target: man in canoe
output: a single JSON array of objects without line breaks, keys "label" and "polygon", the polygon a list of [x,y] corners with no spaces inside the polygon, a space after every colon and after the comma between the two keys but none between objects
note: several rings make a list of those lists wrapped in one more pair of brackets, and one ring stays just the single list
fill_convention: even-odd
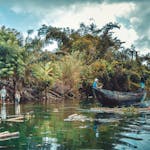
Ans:
[{"label": "man in canoe", "polygon": [[103,85],[99,86],[98,85],[98,79],[96,77],[92,85],[93,97],[96,98],[95,90],[93,89],[97,89],[100,88],[101,89]]},{"label": "man in canoe", "polygon": [[141,77],[140,86],[143,91],[145,88],[145,81],[144,77]]},{"label": "man in canoe", "polygon": [[103,85],[98,86],[98,79],[96,77],[95,79],[92,86],[94,88],[102,88]]},{"label": "man in canoe", "polygon": [[95,79],[92,86],[93,88],[97,88],[98,86],[98,79],[96,77]]}]

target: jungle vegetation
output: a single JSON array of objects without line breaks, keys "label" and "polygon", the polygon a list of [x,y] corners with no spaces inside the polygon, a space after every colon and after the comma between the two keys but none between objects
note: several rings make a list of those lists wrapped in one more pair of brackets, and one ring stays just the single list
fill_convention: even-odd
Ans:
[{"label": "jungle vegetation", "polygon": [[[87,25],[81,22],[79,29],[75,30],[68,28],[60,28],[44,25],[36,31],[39,33],[34,37],[31,37],[34,31],[32,29],[27,31],[28,36],[24,39],[23,35],[15,29],[7,28],[3,25],[0,29],[0,86],[6,85],[11,97],[16,89],[22,93],[23,100],[29,100],[40,99],[43,97],[46,99],[52,96],[61,97],[78,95],[80,88],[84,80],[87,86],[92,84],[94,78],[98,78],[101,83],[103,83],[105,89],[124,91],[133,91],[138,89],[141,76],[145,78],[147,90],[150,90],[150,54],[139,55],[134,46],[127,48],[123,47],[123,42],[117,37],[114,36],[113,29],[120,29],[120,26],[116,23],[109,23],[101,28],[97,27],[94,23]],[[58,47],[56,51],[43,50],[43,48],[54,41],[57,41]]]}]

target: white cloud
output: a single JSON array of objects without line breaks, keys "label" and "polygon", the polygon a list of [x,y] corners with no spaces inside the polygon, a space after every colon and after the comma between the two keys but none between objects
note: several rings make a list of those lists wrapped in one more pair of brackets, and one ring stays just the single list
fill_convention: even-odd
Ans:
[{"label": "white cloud", "polygon": [[128,14],[132,11],[134,10],[135,6],[133,3],[128,3],[110,4],[104,4],[106,3],[100,4],[93,4],[89,3],[91,4],[83,4],[85,5],[77,4],[75,6],[75,4],[68,7],[63,7],[56,9],[51,12],[47,13],[43,16],[43,18],[39,23],[39,25],[44,24],[50,24],[59,27],[65,27],[78,28],[80,23],[82,22],[87,23],[89,23],[89,19],[92,18],[96,21],[94,22],[101,27],[107,23],[110,22],[114,22],[116,21],[116,17],[122,17]]},{"label": "white cloud", "polygon": [[115,28],[114,32],[115,30],[115,35],[124,42],[127,42],[123,45],[126,47],[130,47],[138,38],[137,32],[132,28],[128,29],[123,26],[123,25],[122,23],[121,28],[119,31],[118,29],[116,30]]},{"label": "white cloud", "polygon": [[50,25],[58,27],[68,27],[76,29],[79,28],[80,23],[83,22],[88,25],[91,21],[90,20],[91,17],[94,20],[96,25],[100,28],[109,22],[117,22],[117,18],[124,18],[128,20],[130,22],[127,22],[128,26],[127,28],[125,25],[121,24],[121,29],[119,30],[113,30],[115,31],[115,35],[121,39],[121,40],[126,42],[124,45],[127,47],[129,47],[136,41],[140,38],[134,26],[136,24],[141,24],[141,20],[136,16],[132,16],[131,18],[131,14],[137,9],[137,7],[136,3],[130,2],[125,2],[123,3],[110,3],[112,4],[106,3],[79,3],[75,3],[71,5],[65,5],[57,7],[44,7],[37,5],[34,8],[32,4],[27,6],[26,5],[22,6],[16,5],[11,9],[15,12],[18,13],[24,12],[29,13],[37,17],[39,20],[37,24],[38,27],[41,27],[42,24]]},{"label": "white cloud", "polygon": [[16,13],[18,13],[16,14],[21,13],[25,11],[22,9],[23,8],[16,5],[12,7],[11,10]]},{"label": "white cloud", "polygon": [[150,53],[150,50],[146,48],[145,49],[143,48],[141,49],[137,49],[139,55],[144,55],[148,53]]},{"label": "white cloud", "polygon": [[43,51],[49,51],[54,52],[58,47],[58,45],[56,41],[52,41],[54,42],[43,47]]},{"label": "white cloud", "polygon": [[141,20],[140,19],[136,17],[132,17],[130,20],[131,25],[132,24],[136,24],[141,22]]},{"label": "white cloud", "polygon": [[[53,52],[58,48],[58,44],[57,41],[51,41],[51,43],[47,44],[46,43],[42,49],[44,51],[52,51],[50,52],[54,51]],[[38,32],[36,31],[33,32],[33,33],[29,35],[29,38],[34,39],[36,37],[37,37]],[[23,36],[25,40],[26,39],[28,35],[27,32],[23,32]],[[43,36],[43,38],[44,38],[44,37]],[[24,40],[24,42],[25,42],[25,41]]]},{"label": "white cloud", "polygon": [[[126,17],[135,9],[135,5],[132,3],[126,3],[112,4],[108,4],[102,3],[104,4],[96,4],[76,5],[72,5],[68,8],[63,7],[58,10],[56,9],[55,11],[48,14],[48,12],[45,16],[41,21],[38,25],[45,24],[49,25],[50,24],[57,27],[68,27],[76,29],[79,28],[79,24],[82,22],[86,23],[84,24],[89,24],[90,22],[90,18],[94,18],[92,19],[96,22],[94,23],[100,27],[100,28],[106,24],[110,22],[116,22],[116,18],[119,17]],[[121,39],[121,40],[126,42],[124,45],[124,46],[129,47],[134,43],[134,41],[138,39],[138,36],[136,32],[133,28],[127,29],[122,23],[120,31],[117,29],[113,31],[115,31],[115,35]],[[131,18],[131,22],[139,21],[137,19],[137,18]]]}]

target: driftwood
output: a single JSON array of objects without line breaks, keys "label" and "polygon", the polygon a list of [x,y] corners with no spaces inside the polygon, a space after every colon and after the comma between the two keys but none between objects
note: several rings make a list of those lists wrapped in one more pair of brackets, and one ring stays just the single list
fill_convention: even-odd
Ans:
[{"label": "driftwood", "polygon": [[[32,116],[33,111],[31,111],[27,113],[20,115],[22,114],[18,115],[9,115],[5,117],[8,119],[4,119],[4,120],[0,118],[0,121],[4,121],[13,122],[24,122],[25,119],[27,119],[27,120],[31,118]],[[0,117],[2,117],[1,114]]]},{"label": "driftwood", "polygon": [[21,115],[20,116],[14,115],[8,117],[10,118],[5,120],[5,121],[12,122],[24,122],[24,120],[25,116]]},{"label": "driftwood", "polygon": [[19,132],[13,132],[11,133],[7,131],[0,133],[0,140],[7,138],[15,137],[19,137]]},{"label": "driftwood", "polygon": [[51,90],[49,90],[49,94],[50,93],[56,97],[61,98],[62,98],[61,94],[57,92],[55,92]]},{"label": "driftwood", "polygon": [[0,133],[0,138],[1,136],[2,135],[10,133],[8,132],[10,131],[5,131]]},{"label": "driftwood", "polygon": [[79,121],[83,122],[88,121],[93,121],[93,119],[92,118],[88,118],[87,116],[75,114],[71,114],[73,115],[69,115],[68,118],[64,119],[64,121]]},{"label": "driftwood", "polygon": [[63,97],[58,97],[50,93],[48,93],[48,99],[57,100],[61,100],[62,98]]},{"label": "driftwood", "polygon": [[102,118],[96,119],[94,117],[94,119],[90,117],[88,118],[87,116],[75,114],[71,114],[73,115],[69,115],[68,118],[64,119],[64,121],[79,121],[83,122],[88,121],[92,122],[96,121],[102,123],[111,123],[118,122],[122,119],[112,118],[106,119]]},{"label": "driftwood", "polygon": [[11,119],[9,118],[11,118],[24,117],[24,115],[7,115],[7,118]]},{"label": "driftwood", "polygon": [[[132,113],[132,109],[130,110],[130,107],[128,108],[129,107],[125,108],[116,108],[118,107],[114,108],[100,107],[98,108],[92,108],[88,111],[98,113],[105,113],[103,112],[108,113],[113,113],[122,115],[126,113],[130,113],[131,110],[131,114]],[[145,112],[146,113],[150,113],[150,107],[146,107],[148,108],[134,108],[134,111],[139,114]]]},{"label": "driftwood", "polygon": [[6,121],[11,122],[25,122],[23,121],[24,117],[22,115],[21,117],[11,118],[6,120]]}]

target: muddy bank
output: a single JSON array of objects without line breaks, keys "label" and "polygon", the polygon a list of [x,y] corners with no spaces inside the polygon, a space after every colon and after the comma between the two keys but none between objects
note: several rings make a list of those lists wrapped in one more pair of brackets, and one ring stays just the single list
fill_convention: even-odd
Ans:
[{"label": "muddy bank", "polygon": [[[21,100],[20,101],[21,103],[28,102],[45,101],[43,100],[56,101],[60,101],[67,98],[67,99],[69,98],[71,99],[79,97],[79,95],[78,94],[74,94],[70,88],[66,86],[62,86],[56,85],[53,87],[49,89],[47,89],[46,94],[43,88],[44,87],[36,86],[32,86],[26,85],[26,86],[18,88],[17,89],[19,92],[21,96]],[[13,103],[15,98],[14,99],[15,92],[15,88],[13,86],[12,82],[8,81],[10,82],[1,82],[0,84],[0,88],[1,90],[4,85],[6,87],[7,93],[6,102],[11,103]]]}]

